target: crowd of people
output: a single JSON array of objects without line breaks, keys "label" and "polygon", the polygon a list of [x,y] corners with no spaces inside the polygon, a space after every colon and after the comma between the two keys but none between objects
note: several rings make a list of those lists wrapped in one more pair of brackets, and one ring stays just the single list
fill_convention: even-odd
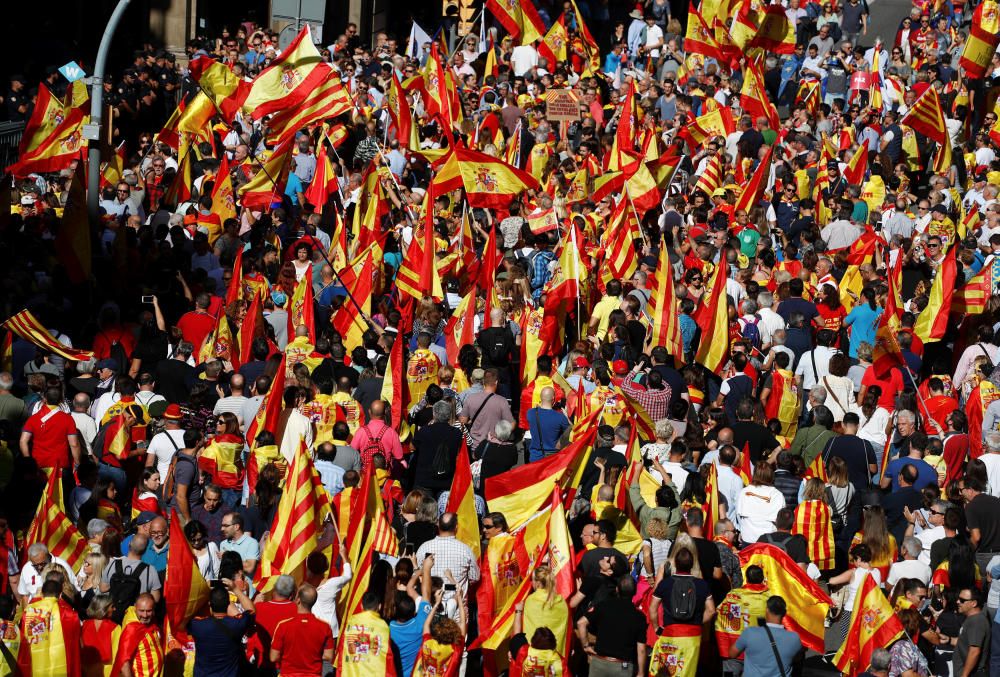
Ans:
[{"label": "crowd of people", "polygon": [[[168,127],[174,108],[207,88],[168,52],[146,45],[105,93],[125,156],[114,180],[104,180],[85,281],[74,280],[62,241],[78,164],[15,178],[0,240],[7,251],[3,317],[28,309],[48,336],[8,323],[0,376],[0,620],[0,676],[60,664],[51,674],[159,675],[186,667],[196,675],[465,675],[798,674],[806,660],[831,672],[845,649],[865,674],[969,677],[1000,672],[1000,335],[1000,169],[992,62],[985,78],[969,77],[962,57],[975,24],[971,5],[917,2],[894,35],[874,36],[866,0],[783,3],[787,43],[707,54],[693,23],[707,18],[710,33],[747,14],[742,3],[700,3],[698,16],[663,0],[622,7],[569,1],[539,3],[537,22],[560,42],[512,36],[504,3],[487,3],[482,34],[458,35],[454,15],[429,43],[378,32],[368,41],[353,24],[318,54],[337,71],[350,111],[295,132],[294,151],[264,204],[243,205],[237,195],[267,170],[274,120],[216,111],[205,137]],[[567,448],[578,452],[564,515],[574,553],[569,584],[553,555],[519,563],[489,558],[525,531],[524,520],[490,506],[522,466],[546,468]],[[302,444],[330,505],[324,543],[292,570],[262,577]],[[823,653],[793,629],[794,601],[770,592],[763,567],[746,562],[753,545],[763,543],[831,595]],[[433,191],[443,152],[466,146],[515,167],[537,184],[484,206],[461,190]],[[247,84],[283,62],[276,32],[245,26],[188,44],[188,59],[214,59]],[[210,591],[180,628],[164,624],[171,548],[187,550]],[[359,581],[351,511],[371,511],[359,488],[371,487],[390,530]],[[888,646],[844,649],[872,581],[890,607]],[[38,92],[16,75],[4,100],[8,120],[30,122]],[[606,190],[599,179],[642,166],[656,179],[651,204],[622,183]],[[581,103],[578,120],[550,120],[547,93],[568,88]],[[407,273],[421,250],[441,287],[414,298]],[[531,582],[525,595],[484,615],[485,596],[519,576]],[[929,138],[916,121],[931,98],[940,102],[946,138]],[[445,118],[428,75],[438,63],[456,109]],[[220,219],[218,185],[229,180],[235,217]],[[472,487],[476,524],[449,499]],[[71,89],[55,70],[40,84],[59,99]],[[416,129],[405,139],[397,116],[402,95]],[[700,640],[692,654],[670,645],[678,636]],[[497,649],[479,648],[500,627]]]}]

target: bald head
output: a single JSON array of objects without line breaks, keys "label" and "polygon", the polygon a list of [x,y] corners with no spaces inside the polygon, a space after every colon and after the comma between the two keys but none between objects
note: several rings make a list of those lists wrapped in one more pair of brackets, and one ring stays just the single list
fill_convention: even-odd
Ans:
[{"label": "bald head", "polygon": [[503,326],[505,321],[504,312],[501,308],[493,307],[490,314],[491,325],[495,327]]},{"label": "bald head", "polygon": [[387,403],[382,400],[376,400],[371,403],[369,410],[370,418],[377,419],[384,419],[386,405]]},{"label": "bald head", "polygon": [[317,599],[317,591],[314,585],[306,583],[299,588],[297,596],[297,602],[301,610],[306,613],[310,613]]},{"label": "bald head", "polygon": [[242,395],[245,387],[245,377],[239,373],[235,373],[230,378],[230,388],[233,395]]},{"label": "bald head", "polygon": [[304,325],[297,325],[295,332],[295,337],[308,337],[309,333],[308,328]]},{"label": "bald head", "polygon": [[555,397],[555,393],[554,388],[548,386],[543,388],[540,394],[540,400],[542,405],[546,405],[551,407],[554,402]]}]

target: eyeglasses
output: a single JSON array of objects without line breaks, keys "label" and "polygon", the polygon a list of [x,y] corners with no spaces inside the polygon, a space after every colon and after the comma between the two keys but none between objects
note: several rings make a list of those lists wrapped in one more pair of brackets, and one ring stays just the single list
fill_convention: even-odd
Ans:
[{"label": "eyeglasses", "polygon": [[945,515],[945,513],[931,509],[930,512],[932,515],[936,515],[941,516]]},{"label": "eyeglasses", "polygon": [[220,527],[225,528],[234,526],[234,524],[230,522],[231,523],[222,523],[221,522]]},{"label": "eyeglasses", "polygon": [[957,598],[957,600],[960,604],[963,603],[974,601],[973,598],[966,598],[961,597]]},{"label": "eyeglasses", "polygon": [[928,207],[919,206],[917,207],[918,211],[926,211],[930,208]]},{"label": "eyeglasses", "polygon": [[484,530],[488,530],[496,528],[496,525],[492,524],[493,523],[489,524],[484,523],[483,526]]},{"label": "eyeglasses", "polygon": [[927,246],[928,249],[933,248],[935,249],[940,248],[941,245],[940,244],[936,244],[928,243]]}]

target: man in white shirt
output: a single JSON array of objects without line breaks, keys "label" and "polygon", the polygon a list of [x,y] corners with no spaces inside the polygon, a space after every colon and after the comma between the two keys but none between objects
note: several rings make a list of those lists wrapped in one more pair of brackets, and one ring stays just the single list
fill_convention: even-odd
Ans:
[{"label": "man in white shirt", "polygon": [[166,409],[163,416],[165,429],[154,436],[147,447],[146,466],[151,467],[155,465],[162,481],[166,480],[171,462],[174,456],[179,450],[184,448],[184,431],[181,425],[182,413],[180,407],[176,404],[170,404]]},{"label": "man in white shirt", "polygon": [[769,342],[773,343],[774,334],[778,331],[786,329],[786,324],[784,320],[773,308],[775,305],[775,299],[773,294],[768,291],[761,291],[757,296],[757,314],[760,318],[762,324],[771,340]]},{"label": "man in white shirt", "polygon": [[817,386],[825,375],[829,375],[829,363],[832,356],[839,351],[831,347],[836,338],[836,334],[830,330],[824,329],[817,333],[817,344],[816,348],[803,354],[800,359],[795,374],[798,387],[807,392]]},{"label": "man in white shirt", "polygon": [[761,463],[755,468],[754,478],[759,484],[753,483],[742,490],[736,500],[736,513],[739,519],[742,540],[747,544],[754,543],[762,536],[776,531],[775,522],[778,512],[786,506],[783,494],[773,486],[774,468],[767,463]]},{"label": "man in white shirt", "polygon": [[51,564],[61,567],[65,571],[66,580],[79,590],[76,576],[68,564],[61,558],[51,555],[46,545],[42,543],[34,543],[28,549],[28,561],[21,570],[17,586],[17,595],[26,601],[31,599],[37,595],[44,581],[43,571]]},{"label": "man in white shirt", "polygon": [[78,393],[73,399],[71,415],[76,425],[78,433],[87,449],[88,453],[92,453],[92,444],[98,431],[97,425],[93,418],[88,414],[91,403],[90,397],[85,393]]},{"label": "man in white shirt", "polygon": [[510,58],[515,77],[522,77],[534,69],[538,64],[539,56],[535,46],[531,44],[516,46],[512,52]]},{"label": "man in white shirt", "polygon": [[945,515],[951,504],[944,500],[938,498],[932,505],[926,518],[921,512],[914,512],[904,508],[904,517],[910,523],[906,529],[906,537],[904,543],[911,538],[915,538],[922,548],[916,557],[919,561],[929,566],[931,548],[935,542],[946,536],[944,525]]},{"label": "man in white shirt", "polygon": [[887,584],[891,588],[901,579],[907,578],[919,580],[925,586],[929,583],[932,573],[928,564],[918,559],[922,551],[922,544],[916,537],[906,537],[903,542],[900,550],[904,560],[891,564],[887,578]]},{"label": "man in white shirt", "polygon": [[218,399],[213,410],[213,415],[218,416],[222,413],[226,412],[233,413],[239,419],[242,429],[249,423],[241,419],[243,406],[249,399],[244,395],[245,385],[245,380],[243,375],[237,373],[232,375],[229,382],[231,395]]},{"label": "man in white shirt", "polygon": [[[718,486],[719,493],[725,497],[729,506],[735,506],[739,496],[744,487],[743,481],[733,468],[739,451],[732,445],[725,445],[719,449],[717,466]],[[738,526],[738,515],[735,510],[730,510],[728,514],[734,520],[734,524]]]},{"label": "man in white shirt", "polygon": [[988,485],[987,493],[1000,498],[1000,433],[990,430],[985,433],[983,439],[985,448],[987,452],[979,458],[986,465]]}]

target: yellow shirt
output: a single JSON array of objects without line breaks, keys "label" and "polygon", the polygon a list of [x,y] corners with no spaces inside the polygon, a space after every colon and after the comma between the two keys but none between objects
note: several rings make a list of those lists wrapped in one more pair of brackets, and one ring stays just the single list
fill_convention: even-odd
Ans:
[{"label": "yellow shirt", "polygon": [[599,340],[603,341],[608,332],[609,316],[612,311],[620,308],[622,300],[620,296],[604,296],[595,306],[591,314],[592,319],[597,317],[598,321],[596,335]]}]

